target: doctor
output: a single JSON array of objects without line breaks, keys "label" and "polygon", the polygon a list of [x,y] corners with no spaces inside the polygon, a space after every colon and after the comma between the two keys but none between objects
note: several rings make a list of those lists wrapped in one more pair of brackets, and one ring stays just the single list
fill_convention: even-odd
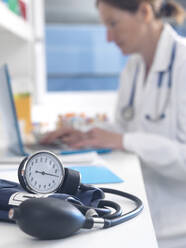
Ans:
[{"label": "doctor", "polygon": [[100,16],[107,29],[107,40],[115,42],[124,54],[131,55],[126,66],[121,75],[121,80],[116,111],[116,121],[111,130],[105,129],[95,128],[86,133],[83,133],[70,127],[66,127],[50,133],[41,141],[44,143],[51,143],[57,138],[61,138],[65,142],[70,145],[77,148],[89,146],[100,147],[107,147],[132,152],[138,155],[141,161],[143,174],[153,221],[160,248],[186,248],[186,40],[178,36],[171,26],[163,22],[163,17],[168,18],[174,18],[177,22],[181,22],[185,13],[182,8],[173,2],[167,2],[160,0],[97,0],[97,5]]}]

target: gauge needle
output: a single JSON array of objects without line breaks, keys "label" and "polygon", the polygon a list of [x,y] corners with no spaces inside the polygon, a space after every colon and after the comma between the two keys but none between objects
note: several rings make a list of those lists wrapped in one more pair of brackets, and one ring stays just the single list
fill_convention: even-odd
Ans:
[{"label": "gauge needle", "polygon": [[47,175],[56,177],[60,177],[54,174],[51,174],[44,171],[39,171],[37,170],[34,172],[39,173],[43,175]]}]

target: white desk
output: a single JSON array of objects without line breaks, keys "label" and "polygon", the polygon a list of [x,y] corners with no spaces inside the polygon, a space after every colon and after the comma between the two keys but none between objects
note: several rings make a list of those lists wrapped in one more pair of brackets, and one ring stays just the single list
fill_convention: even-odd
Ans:
[{"label": "white desk", "polygon": [[[100,247],[111,248],[115,247],[135,248],[158,248],[154,232],[148,206],[142,176],[138,159],[133,155],[115,152],[113,153],[104,155],[103,157],[108,163],[108,167],[119,176],[125,180],[124,183],[105,185],[100,185],[104,187],[110,187],[128,192],[136,195],[143,200],[144,206],[144,210],[140,215],[133,219],[120,225],[108,229],[98,230],[82,230],[78,233],[65,239],[49,241],[43,241],[37,240],[23,233],[15,224],[6,223],[0,222],[0,248],[39,248],[78,248],[96,248]],[[125,210],[130,203],[121,198],[117,197],[117,201],[124,205]],[[8,174],[2,178],[11,179]],[[0,175],[1,171],[2,166],[0,166]],[[114,196],[112,199],[116,199]]]}]

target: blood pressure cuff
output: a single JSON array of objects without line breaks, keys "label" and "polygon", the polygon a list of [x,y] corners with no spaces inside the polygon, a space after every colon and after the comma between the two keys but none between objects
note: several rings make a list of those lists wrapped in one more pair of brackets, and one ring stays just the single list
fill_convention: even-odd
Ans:
[{"label": "blood pressure cuff", "polygon": [[9,220],[8,215],[8,211],[12,208],[20,205],[22,202],[31,198],[40,198],[44,197],[53,198],[57,198],[65,200],[82,205],[97,207],[100,201],[104,198],[104,194],[103,191],[98,188],[89,187],[89,188],[83,190],[79,190],[76,195],[77,196],[67,195],[69,194],[54,193],[49,195],[45,195],[31,194],[25,191],[24,190],[21,186],[21,185],[15,182],[0,179],[0,219],[1,221],[5,221],[12,222],[12,220]]}]

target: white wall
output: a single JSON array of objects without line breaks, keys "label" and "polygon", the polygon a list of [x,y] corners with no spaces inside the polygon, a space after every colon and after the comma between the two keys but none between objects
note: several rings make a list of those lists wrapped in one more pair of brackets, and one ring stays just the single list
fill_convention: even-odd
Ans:
[{"label": "white wall", "polygon": [[113,119],[116,100],[116,92],[94,92],[90,93],[82,92],[76,93],[57,93],[49,94],[45,96],[43,104],[38,105],[33,108],[33,121],[40,121],[44,122],[50,119],[51,123],[55,122],[57,114],[63,114],[69,112],[78,113],[76,114],[84,113],[88,116],[93,116],[97,113],[102,113],[100,114],[106,113],[111,121]]},{"label": "white wall", "polygon": [[45,0],[45,4],[46,8],[45,7],[46,22],[51,23],[57,22],[64,23],[76,23],[80,22],[93,23],[99,22],[99,20],[97,10],[95,6],[95,0]]}]

